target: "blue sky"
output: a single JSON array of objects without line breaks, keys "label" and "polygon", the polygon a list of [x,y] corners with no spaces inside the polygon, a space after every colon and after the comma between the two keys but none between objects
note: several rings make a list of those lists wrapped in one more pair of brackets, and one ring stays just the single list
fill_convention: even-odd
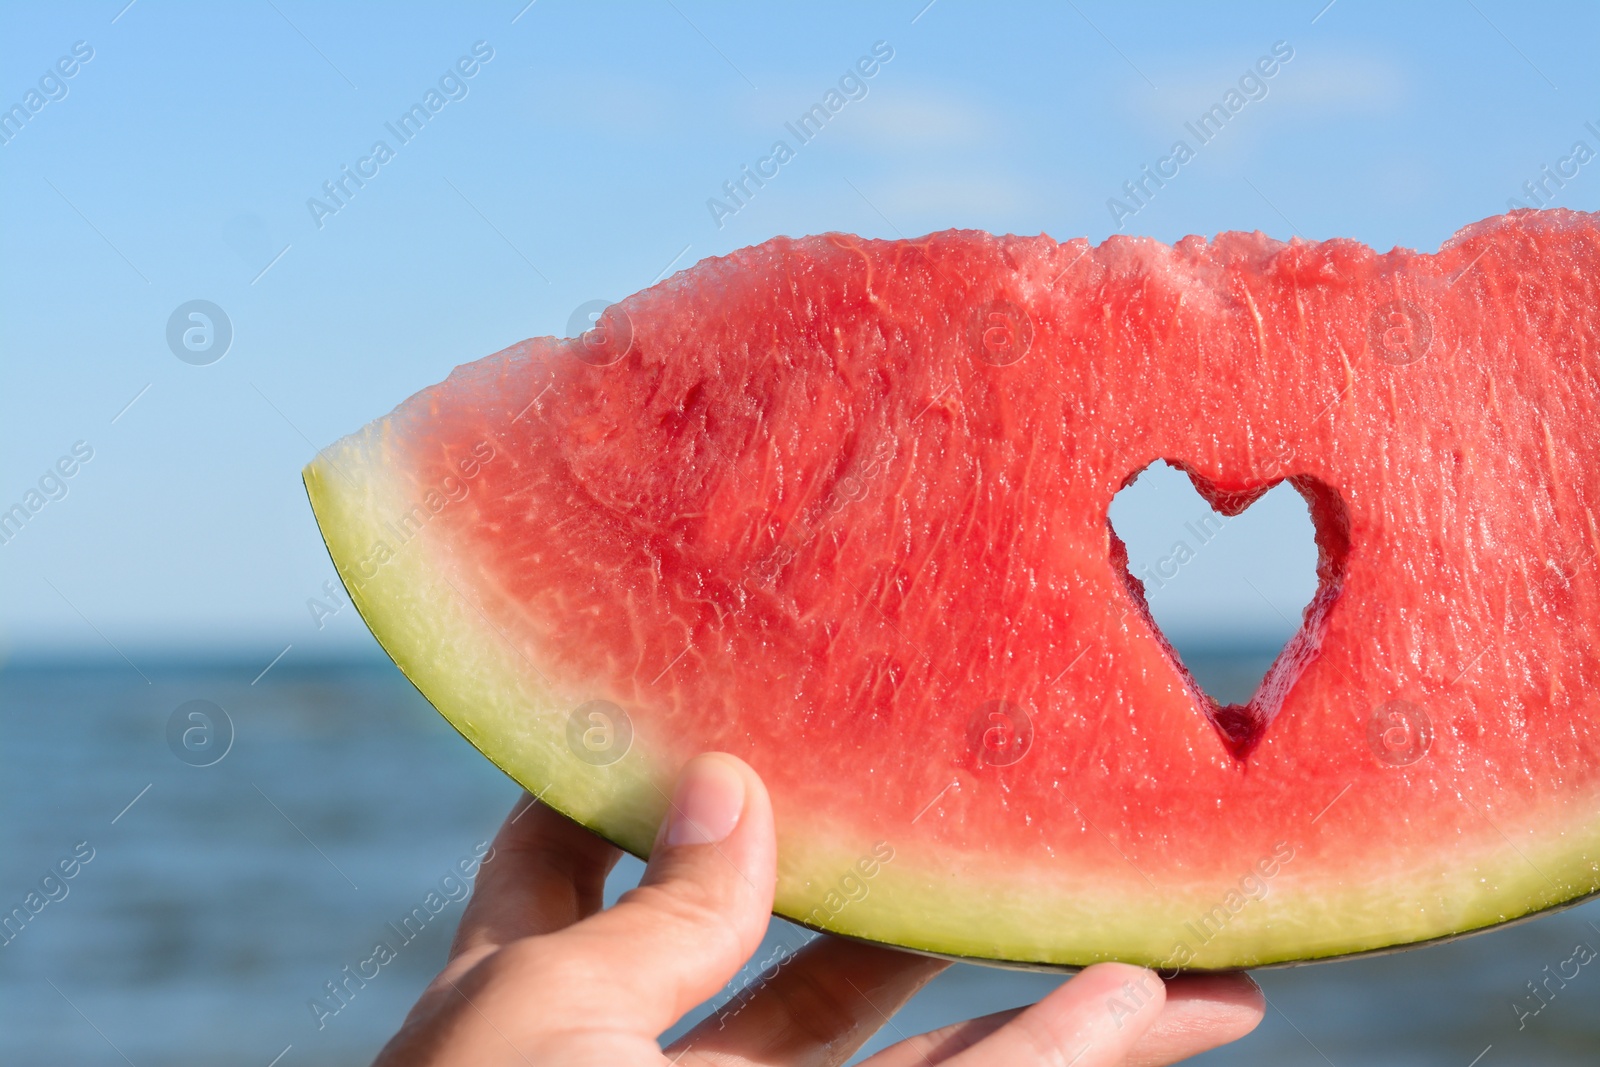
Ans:
[{"label": "blue sky", "polygon": [[[297,473],[310,454],[463,363],[531,335],[563,334],[580,304],[634,293],[669,270],[776,235],[842,230],[889,238],[958,226],[1099,240],[1117,230],[1165,239],[1237,229],[1433,249],[1462,225],[1497,212],[1581,139],[1600,149],[1597,8],[1485,1],[1400,6],[1359,1],[1154,7],[1090,1],[1000,9],[952,0],[869,5],[715,6],[682,0],[604,6],[521,0],[432,11],[409,5],[317,5],[297,0],[210,5],[114,0],[73,6],[15,5],[0,12],[0,107],[44,101],[0,148],[0,509],[20,501],[45,478],[51,498],[0,551],[0,649],[124,652],[224,647],[269,657],[289,643],[302,655],[366,647],[365,631],[348,610],[315,628],[305,604],[333,574],[304,501]],[[734,214],[717,219],[707,203],[880,42],[893,52],[831,122]],[[1115,220],[1108,204],[1281,41],[1292,51],[1228,125],[1138,211]],[[225,357],[202,367],[176,358],[165,337],[173,310],[198,298],[222,308],[234,333]],[[1272,613],[1200,578],[1173,586],[1174,625],[1260,625]],[[1261,575],[1270,597],[1295,601],[1297,585],[1271,568],[1310,567],[1293,507],[1262,517]],[[337,212],[318,219],[306,204],[383,138],[394,152]],[[1198,504],[1166,489],[1131,504],[1157,554]],[[443,80],[445,106],[406,144],[384,129]],[[1592,209],[1600,193],[1600,162],[1557,189],[1554,203]]]}]

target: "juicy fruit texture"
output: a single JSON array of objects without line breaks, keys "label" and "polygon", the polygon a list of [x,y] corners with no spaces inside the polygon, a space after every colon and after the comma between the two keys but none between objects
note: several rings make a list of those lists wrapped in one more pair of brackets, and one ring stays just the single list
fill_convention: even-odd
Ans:
[{"label": "juicy fruit texture", "polygon": [[[464,368],[318,456],[305,478],[331,554],[368,624],[398,664],[467,737],[535,794],[637,853],[646,853],[674,771],[696,751],[726,749],[752,762],[771,787],[780,834],[779,912],[822,928],[943,954],[1061,965],[1111,959],[1202,970],[1324,957],[1450,936],[1581,898],[1600,889],[1600,226],[1595,215],[1556,211],[1493,218],[1462,231],[1434,255],[1234,233],[1174,245],[1117,236],[1100,245],[954,231],[896,243],[838,235],[769,242],[695,267],[610,309],[583,339],[531,339]],[[1114,493],[1160,459],[1180,464],[1217,508],[1232,514],[1283,479],[1307,497],[1318,531],[1320,587],[1303,624],[1248,705],[1217,708],[1191,680],[1154,626],[1106,516]]]}]

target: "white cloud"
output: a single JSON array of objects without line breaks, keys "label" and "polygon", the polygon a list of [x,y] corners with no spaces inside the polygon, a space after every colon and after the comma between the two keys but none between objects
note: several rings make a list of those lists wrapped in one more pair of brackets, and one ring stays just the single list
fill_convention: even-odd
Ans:
[{"label": "white cloud", "polygon": [[909,174],[903,172],[884,182],[876,184],[870,195],[890,217],[896,219],[923,214],[962,220],[1020,210],[1030,206],[1034,199],[1021,184],[1009,176],[978,174],[962,175],[921,173]]},{"label": "white cloud", "polygon": [[[965,97],[891,83],[892,67],[884,67],[874,79],[865,82],[867,95],[849,101],[828,123],[826,138],[851,144],[894,151],[975,147],[991,139],[1005,128],[1005,119]],[[752,134],[769,133],[776,137],[784,137],[784,123],[796,121],[837,87],[829,82],[810,86],[791,85],[743,103],[731,117],[743,130]]]},{"label": "white cloud", "polygon": [[997,130],[1001,122],[970,101],[946,95],[916,91],[885,91],[852,105],[858,109],[849,122],[841,124],[841,138],[893,150],[976,146]]},{"label": "white cloud", "polygon": [[[1402,108],[1410,92],[1404,69],[1379,57],[1344,54],[1320,54],[1302,48],[1269,79],[1262,79],[1267,96],[1249,103],[1246,110],[1269,122],[1341,115],[1370,115],[1392,113]],[[1228,64],[1217,62],[1163,76],[1161,89],[1137,88],[1130,102],[1134,114],[1155,125],[1182,124],[1219,102],[1229,90],[1238,90],[1240,78],[1253,71],[1254,59]]]},{"label": "white cloud", "polygon": [[1395,112],[1405,103],[1409,88],[1404,70],[1390,63],[1370,57],[1354,56],[1296,56],[1306,61],[1299,69],[1285,68],[1277,79],[1280,98],[1288,106],[1342,114],[1374,114]]}]

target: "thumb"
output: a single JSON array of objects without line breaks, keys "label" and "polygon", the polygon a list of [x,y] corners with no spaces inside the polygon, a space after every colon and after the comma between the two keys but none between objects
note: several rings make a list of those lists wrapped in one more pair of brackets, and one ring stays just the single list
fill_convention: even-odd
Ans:
[{"label": "thumb", "polygon": [[729,754],[711,753],[693,758],[681,772],[641,883],[609,909],[553,936],[553,949],[593,961],[603,961],[612,1004],[627,1006],[625,1024],[655,1037],[697,1004],[717,993],[758,948],[769,921],[774,891],[776,852],[771,804],[761,778],[744,762]]}]

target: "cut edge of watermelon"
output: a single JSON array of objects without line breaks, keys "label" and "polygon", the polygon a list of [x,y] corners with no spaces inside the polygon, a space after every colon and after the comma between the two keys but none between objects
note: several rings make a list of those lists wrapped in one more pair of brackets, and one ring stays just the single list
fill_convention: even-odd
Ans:
[{"label": "cut edge of watermelon", "polygon": [[1126,546],[1107,514],[1111,566],[1118,569],[1128,595],[1172,667],[1233,758],[1244,762],[1261,742],[1301,674],[1317,658],[1332,611],[1342,591],[1350,548],[1350,522],[1347,505],[1336,489],[1312,475],[1295,475],[1230,489],[1217,486],[1189,464],[1176,457],[1162,457],[1129,474],[1120,487],[1126,489],[1159,462],[1187,476],[1195,490],[1218,514],[1233,518],[1280,484],[1287,484],[1303,499],[1313,525],[1317,553],[1317,588],[1303,612],[1301,623],[1280,649],[1248,700],[1224,705],[1202,687],[1152,613],[1143,583],[1131,570]]},{"label": "cut edge of watermelon", "polygon": [[635,744],[616,762],[606,766],[583,765],[581,773],[553,773],[565,763],[577,763],[566,744],[566,718],[579,700],[529,676],[541,673],[467,601],[437,553],[429,550],[426,528],[400,546],[366,578],[353,569],[374,558],[373,547],[396,539],[392,520],[405,513],[406,492],[390,475],[405,466],[386,461],[385,420],[380,420],[324,449],[302,472],[304,486],[327,549],[349,597],[378,642],[410,682],[466,740],[542,802],[634,854],[645,856],[667,802],[657,786],[665,773]]},{"label": "cut edge of watermelon", "polygon": [[[1244,921],[1233,922],[1175,962],[1174,945],[1193,940],[1182,932],[1217,903],[1206,889],[1168,886],[1137,908],[1116,885],[1067,892],[1058,884],[997,869],[993,881],[973,877],[975,856],[907,848],[878,868],[861,899],[840,898],[840,881],[876,844],[867,828],[780,821],[780,862],[775,914],[816,929],[949,958],[1054,969],[1110,960],[1195,971],[1296,963],[1400,948],[1449,939],[1581,901],[1593,887],[1574,878],[1571,853],[1560,840],[1600,840],[1600,815],[1580,813],[1562,835],[1545,831],[1527,843],[1522,826],[1475,836],[1440,854],[1437,866],[1398,885],[1310,885],[1288,866]],[[406,481],[407,464],[392,431],[406,421],[392,414],[325,449],[304,471],[305,487],[331,557],[357,609],[386,653],[447,721],[497,766],[544,803],[640,858],[647,858],[676,772],[640,737],[617,763],[599,767],[578,759],[566,741],[571,709],[596,694],[540,681],[543,669],[515,648],[462,593],[469,577],[425,528],[366,576],[351,574],[391,532],[417,487]],[[1408,926],[1392,922],[1398,901],[1427,901]],[[1529,907],[1513,915],[1500,911],[1495,899],[1525,899]],[[1564,887],[1539,872],[1559,871]]]}]

